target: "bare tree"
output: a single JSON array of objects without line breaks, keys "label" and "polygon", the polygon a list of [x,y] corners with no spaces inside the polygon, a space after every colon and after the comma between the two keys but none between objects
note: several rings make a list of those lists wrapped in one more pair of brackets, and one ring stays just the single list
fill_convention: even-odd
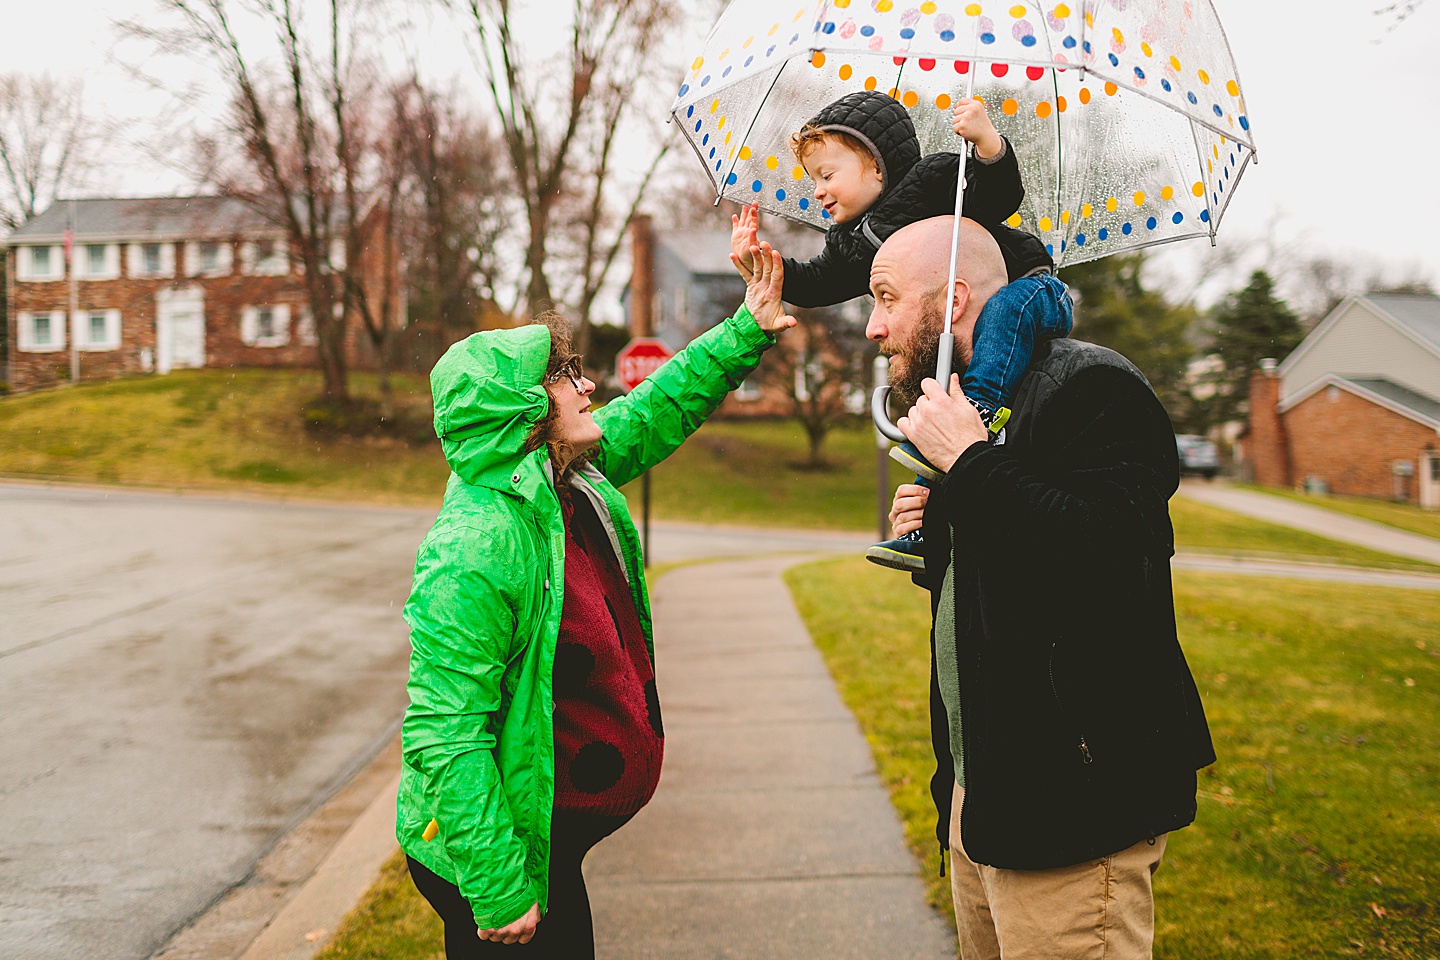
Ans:
[{"label": "bare tree", "polygon": [[15,227],[48,207],[64,188],[77,186],[95,144],[96,133],[83,113],[82,84],[79,80],[64,81],[45,75],[35,77],[18,74],[0,74],[0,226]]},{"label": "bare tree", "polygon": [[792,415],[805,431],[808,441],[807,469],[822,470],[830,466],[824,454],[825,439],[838,422],[852,415],[852,395],[865,389],[875,346],[864,337],[864,312],[847,305],[833,308],[793,310],[798,326],[779,348],[772,350],[760,368],[762,382],[790,399]]},{"label": "bare tree", "polygon": [[[318,36],[307,31],[300,0],[155,0],[175,26],[132,21],[122,26],[127,35],[149,41],[161,51],[194,60],[220,80],[229,108],[225,130],[200,142],[206,180],[223,194],[241,198],[287,232],[292,252],[304,274],[326,400],[343,404],[349,400],[345,345],[348,314],[358,312],[370,330],[380,330],[382,307],[358,277],[371,231],[389,229],[390,218],[376,206],[385,200],[384,163],[377,160],[372,85],[356,79],[365,74],[349,19],[358,0],[325,0],[327,29]],[[269,56],[243,43],[236,18],[256,15],[268,29],[276,46]]]},{"label": "bare tree", "polygon": [[[500,123],[514,188],[524,209],[526,230],[524,269],[526,276],[524,302],[530,312],[554,305],[557,299],[550,272],[555,253],[552,236],[561,202],[569,191],[583,197],[590,210],[581,216],[577,297],[584,341],[591,307],[621,244],[625,229],[644,195],[655,167],[645,173],[618,216],[605,217],[606,195],[611,186],[617,137],[637,97],[654,86],[648,81],[656,67],[652,53],[673,13],[665,0],[572,0],[568,36],[561,54],[546,61],[531,55],[520,41],[514,0],[459,0],[475,27],[482,79]],[[583,174],[586,185],[577,189],[572,181]],[[586,150],[585,163],[577,163],[577,150]]]},{"label": "bare tree", "polygon": [[416,362],[429,366],[449,344],[474,331],[476,318],[485,300],[493,300],[500,273],[508,266],[500,252],[511,219],[501,199],[506,186],[502,148],[488,128],[462,106],[454,94],[429,89],[413,78],[395,89],[392,117],[397,145],[403,144],[404,186],[398,201],[397,225],[413,257],[408,269],[407,289],[417,335],[427,342],[413,344]]}]

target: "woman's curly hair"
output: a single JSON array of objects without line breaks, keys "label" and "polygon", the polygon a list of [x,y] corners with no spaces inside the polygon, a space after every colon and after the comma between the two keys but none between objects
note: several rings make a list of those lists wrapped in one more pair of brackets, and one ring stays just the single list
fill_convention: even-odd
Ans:
[{"label": "woman's curly hair", "polygon": [[[534,424],[527,438],[524,449],[527,454],[545,445],[557,470],[556,485],[559,491],[567,490],[569,476],[593,456],[594,448],[577,456],[571,444],[554,434],[559,412],[551,403],[544,416]],[[531,322],[544,325],[549,329],[551,340],[550,351],[544,379],[546,383],[561,372],[567,365],[581,358],[573,349],[572,333],[569,324],[558,312],[547,310],[536,316]]]}]

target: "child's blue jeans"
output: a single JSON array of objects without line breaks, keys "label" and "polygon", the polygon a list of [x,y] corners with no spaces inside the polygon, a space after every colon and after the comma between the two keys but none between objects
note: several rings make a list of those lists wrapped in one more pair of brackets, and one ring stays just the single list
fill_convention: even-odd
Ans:
[{"label": "child's blue jeans", "polygon": [[[1068,336],[1073,324],[1073,305],[1065,284],[1050,272],[1020,278],[1003,287],[989,300],[977,319],[974,329],[972,359],[962,375],[962,389],[987,419],[997,410],[1008,405],[1033,355],[1035,343],[1046,338]],[[905,442],[901,448],[921,462],[929,463],[912,443]],[[921,486],[930,486],[921,476],[914,481]]]}]

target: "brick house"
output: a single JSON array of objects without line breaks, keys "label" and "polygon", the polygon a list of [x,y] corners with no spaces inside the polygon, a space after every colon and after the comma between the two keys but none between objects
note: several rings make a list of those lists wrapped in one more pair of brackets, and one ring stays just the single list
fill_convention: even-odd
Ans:
[{"label": "brick house", "polygon": [[[5,380],[13,390],[28,390],[70,380],[74,364],[83,380],[206,366],[313,366],[316,361],[315,339],[302,270],[291,259],[285,232],[240,201],[221,197],[61,200],[14,231],[3,243],[8,247],[6,293],[10,319]],[[76,297],[73,318],[65,242],[72,218]],[[348,354],[358,366],[369,365],[352,322]],[[344,255],[339,242],[331,262]]]},{"label": "brick house", "polygon": [[1410,502],[1432,509],[1440,508],[1440,296],[1373,294],[1349,299],[1333,310],[1281,364],[1266,363],[1251,377],[1250,420],[1238,452],[1258,483]]}]

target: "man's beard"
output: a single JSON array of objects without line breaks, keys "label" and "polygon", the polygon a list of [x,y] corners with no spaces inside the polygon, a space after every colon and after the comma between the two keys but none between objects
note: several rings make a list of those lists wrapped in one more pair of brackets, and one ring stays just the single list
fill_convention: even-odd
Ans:
[{"label": "man's beard", "polygon": [[921,381],[935,377],[939,354],[939,338],[944,328],[944,307],[939,296],[926,298],[917,323],[910,336],[904,342],[881,344],[882,353],[888,348],[892,351],[890,374],[892,394],[899,409],[908,411],[922,394]]}]

